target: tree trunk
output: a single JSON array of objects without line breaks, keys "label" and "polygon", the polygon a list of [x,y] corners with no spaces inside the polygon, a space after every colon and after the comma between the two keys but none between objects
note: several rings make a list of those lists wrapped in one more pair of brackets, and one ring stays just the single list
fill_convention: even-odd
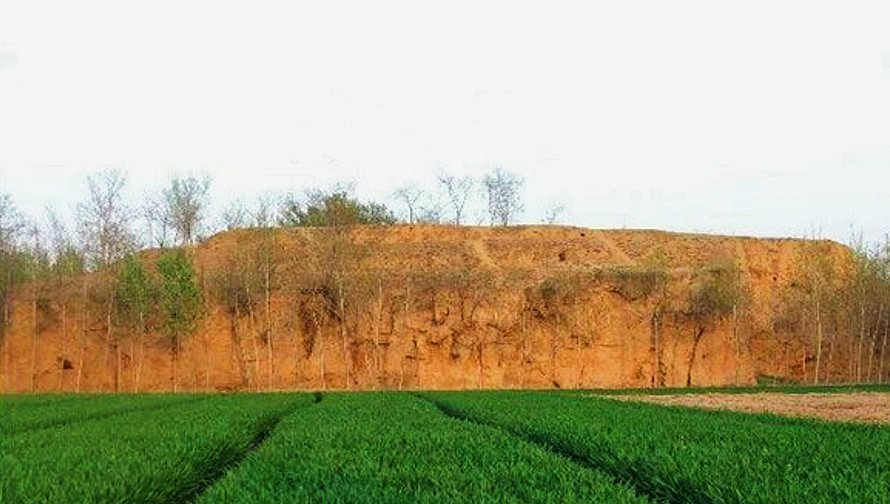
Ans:
[{"label": "tree trunk", "polygon": [[248,310],[247,314],[248,332],[250,336],[250,343],[253,363],[251,376],[249,381],[250,387],[259,392],[262,385],[261,368],[257,338],[259,337],[257,330],[256,317],[252,305]]},{"label": "tree trunk", "polygon": [[120,392],[120,371],[121,367],[120,362],[120,346],[116,335],[113,330],[112,317],[114,298],[113,294],[110,293],[106,307],[106,342],[113,347],[115,355],[115,359],[113,379],[113,384],[115,392]]},{"label": "tree trunk", "polygon": [[82,328],[80,345],[75,382],[75,392],[81,392],[81,382],[84,363],[84,358],[88,329],[88,312],[87,308],[88,290],[88,285],[85,274],[82,286]]},{"label": "tree trunk", "polygon": [[3,318],[0,322],[0,338],[0,352],[5,352],[3,371],[4,391],[9,392],[9,369],[11,365],[11,360],[10,349],[6,347],[7,340],[6,335],[7,326],[10,324],[12,290],[12,268],[7,268],[5,295],[2,300]]},{"label": "tree trunk", "polygon": [[120,391],[123,385],[122,372],[122,359],[121,342],[117,340],[115,342],[115,348],[116,370],[115,374],[116,378],[115,383],[115,387],[116,393]]},{"label": "tree trunk", "polygon": [[140,327],[139,344],[139,353],[138,358],[134,355],[135,370],[134,373],[134,391],[138,393],[141,386],[141,372],[145,351],[146,328],[145,319],[145,314],[141,312],[139,314]]},{"label": "tree trunk", "polygon": [[883,323],[884,313],[884,305],[882,302],[879,307],[879,312],[878,317],[870,338],[871,343],[869,353],[867,372],[867,379],[869,382],[873,382],[874,359],[877,348],[877,342],[880,328]]},{"label": "tree trunk", "polygon": [[381,384],[380,339],[381,332],[380,327],[382,323],[383,297],[383,293],[382,284],[378,278],[377,285],[377,302],[375,308],[374,346],[374,373],[375,387],[379,388]]},{"label": "tree trunk", "polygon": [[477,385],[479,390],[482,390],[484,387],[484,374],[483,355],[484,341],[478,341],[476,346],[477,346],[478,377],[478,381]]},{"label": "tree trunk", "polygon": [[252,337],[251,338],[252,353],[254,365],[254,374],[253,372],[255,390],[260,391],[262,386],[261,369],[259,353],[258,336],[256,332],[253,313],[251,313],[249,320]]},{"label": "tree trunk", "polygon": [[[403,326],[405,330],[405,334],[402,335],[403,338],[406,338],[408,334],[408,329],[410,306],[410,290],[411,284],[410,279],[407,279],[405,287],[405,296],[403,306]],[[398,390],[403,390],[404,386],[405,363],[406,357],[405,355],[399,355],[399,375]]]},{"label": "tree trunk", "polygon": [[820,371],[823,337],[823,327],[821,317],[821,306],[818,300],[816,304],[817,332],[817,339],[816,358],[814,374],[814,384],[819,385]]},{"label": "tree trunk", "polygon": [[733,328],[734,361],[734,385],[739,387],[740,383],[739,375],[740,361],[740,347],[738,325],[738,306],[734,303],[732,308]]},{"label": "tree trunk", "polygon": [[205,356],[205,360],[204,391],[210,391],[210,376],[212,368],[211,356],[211,352],[210,348],[209,337],[205,331],[202,337],[202,341],[204,349]]},{"label": "tree trunk", "polygon": [[856,326],[856,321],[851,316],[850,325],[849,358],[848,381],[851,383],[859,381],[857,367],[860,362],[859,356],[857,356],[857,340],[859,345],[860,354],[861,356],[861,341],[865,330],[866,320],[865,294],[861,279],[862,271],[857,274],[861,276],[857,282],[856,297],[858,308],[856,315],[858,319],[858,329]]},{"label": "tree trunk", "polygon": [[821,324],[822,330],[822,343],[819,347],[822,356],[821,359],[819,378],[821,385],[828,385],[832,383],[832,376],[831,374],[834,345],[836,338],[836,333],[826,325],[825,317],[823,315]]},{"label": "tree trunk", "polygon": [[[205,385],[204,390],[210,392],[210,378],[212,366],[208,332],[203,332],[203,339],[205,354]],[[203,268],[202,267],[200,275],[202,299],[206,300],[210,299],[210,293],[209,295],[207,276]]]},{"label": "tree trunk", "polygon": [[130,381],[131,379],[130,389],[132,393],[137,393],[136,380],[136,343],[134,338],[130,336],[129,340],[130,368],[131,374],[129,375]]},{"label": "tree trunk", "polygon": [[137,392],[141,390],[141,383],[143,364],[145,358],[146,352],[146,341],[147,333],[143,332],[140,337],[139,354],[137,365],[136,374],[135,385]]},{"label": "tree trunk", "polygon": [[37,367],[37,351],[39,335],[38,306],[36,287],[35,283],[32,304],[32,339],[30,391],[34,393],[36,389]]},{"label": "tree trunk", "polygon": [[59,363],[59,372],[57,389],[60,393],[63,389],[64,382],[65,360],[67,358],[68,350],[67,317],[67,298],[62,305],[62,359]]},{"label": "tree trunk", "polygon": [[178,375],[177,364],[177,359],[175,347],[171,347],[171,388],[173,393],[177,393],[177,379]]},{"label": "tree trunk", "polygon": [[265,305],[266,341],[268,365],[268,389],[272,390],[274,386],[274,354],[272,336],[271,301],[270,291],[271,287],[270,283],[271,277],[270,265],[268,263],[269,259],[267,256],[267,262],[265,274]]},{"label": "tree trunk", "polygon": [[697,350],[701,340],[705,332],[705,328],[700,326],[698,328],[694,337],[692,349],[689,363],[687,371],[686,387],[692,387],[692,371],[697,353]]},{"label": "tree trunk", "polygon": [[807,375],[807,363],[809,340],[809,333],[806,333],[803,344],[802,365],[802,378],[801,382],[805,384],[808,380]]},{"label": "tree trunk", "polygon": [[884,338],[881,342],[881,359],[878,365],[878,383],[884,383],[884,363],[887,359],[887,333],[890,328],[890,320],[884,326]]},{"label": "tree trunk", "polygon": [[560,333],[559,329],[561,322],[560,315],[557,311],[555,325],[551,338],[550,378],[552,386],[559,388],[561,387],[557,374],[557,361],[560,343]]},{"label": "tree trunk", "polygon": [[322,390],[327,390],[326,375],[325,347],[323,337],[323,332],[319,323],[316,323],[315,327],[316,333],[316,344],[318,348],[319,373]]},{"label": "tree trunk", "polygon": [[[6,277],[5,296],[3,300],[3,320],[4,324],[8,324],[10,319],[11,311],[12,285],[12,268],[8,268]],[[5,329],[5,327],[1,329]]]},{"label": "tree trunk", "polygon": [[348,347],[346,322],[345,319],[345,298],[344,300],[345,291],[342,280],[343,279],[337,278],[338,299],[339,325],[344,363],[345,387],[348,391],[351,387],[350,378],[350,355]]},{"label": "tree trunk", "polygon": [[[11,360],[10,349],[6,346],[7,341],[5,337],[0,342],[0,350],[3,354],[3,376],[4,392],[8,393],[10,392],[9,373],[9,369],[11,364]],[[0,330],[5,330],[5,328],[0,328]]]},{"label": "tree trunk", "polygon": [[657,389],[658,385],[659,358],[658,356],[659,344],[659,338],[657,326],[658,322],[658,308],[656,307],[653,311],[650,320],[650,326],[652,345],[652,368],[650,372],[650,386]]},{"label": "tree trunk", "polygon": [[247,367],[244,357],[237,325],[240,317],[239,310],[235,309],[235,313],[231,314],[229,318],[230,326],[230,334],[232,342],[232,347],[241,380],[240,388],[245,388],[249,387],[249,383]]},{"label": "tree trunk", "polygon": [[856,383],[862,383],[862,350],[863,344],[866,334],[866,313],[863,301],[860,314],[860,327],[859,336],[857,340],[856,365]]},{"label": "tree trunk", "polygon": [[175,335],[172,347],[172,370],[173,374],[172,387],[174,393],[178,392],[179,372],[179,361],[181,350],[181,346],[180,339],[179,335]]}]

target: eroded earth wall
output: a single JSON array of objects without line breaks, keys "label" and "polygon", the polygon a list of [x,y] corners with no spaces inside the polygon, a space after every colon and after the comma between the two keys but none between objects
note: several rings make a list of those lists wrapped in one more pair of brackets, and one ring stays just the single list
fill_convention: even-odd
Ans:
[{"label": "eroded earth wall", "polygon": [[[125,326],[107,302],[113,271],[58,282],[19,286],[11,300],[0,358],[3,391],[155,391],[176,390],[562,388],[742,385],[767,380],[813,382],[818,368],[819,381],[845,381],[851,360],[843,321],[813,301],[840,288],[851,262],[849,250],[833,242],[741,238],[623,230],[606,231],[563,227],[494,228],[401,226],[345,229],[244,230],[218,235],[188,251],[198,269],[197,281],[204,296],[204,313],[196,332],[183,338],[178,352],[148,313],[146,334]],[[141,255],[151,265],[160,252],[148,251]]]}]

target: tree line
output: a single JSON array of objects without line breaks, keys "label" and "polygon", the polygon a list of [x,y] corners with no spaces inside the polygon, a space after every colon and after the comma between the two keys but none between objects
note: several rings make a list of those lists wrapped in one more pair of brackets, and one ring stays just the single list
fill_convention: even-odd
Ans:
[{"label": "tree line", "polygon": [[[522,210],[522,178],[497,168],[480,179],[443,174],[437,178],[438,195],[408,184],[392,192],[401,212],[379,202],[359,200],[347,185],[260,197],[254,204],[230,203],[215,222],[210,213],[210,178],[173,176],[167,186],[135,205],[126,200],[126,174],[115,170],[89,175],[86,194],[75,209],[72,228],[52,209],[40,223],[18,211],[10,195],[0,195],[0,338],[9,325],[13,300],[30,306],[32,352],[38,352],[41,334],[51,322],[59,327],[77,362],[58,362],[60,385],[64,369],[75,369],[78,391],[88,330],[86,320],[100,320],[106,367],[115,390],[140,388],[141,358],[149,335],[159,335],[170,354],[171,386],[175,390],[179,381],[178,358],[184,339],[192,335],[211,301],[225,313],[243,386],[261,386],[259,353],[267,353],[267,387],[273,387],[275,342],[285,333],[301,334],[304,359],[315,358],[325,383],[325,338],[336,338],[345,357],[356,344],[359,320],[369,321],[374,333],[363,345],[379,346],[401,298],[405,314],[421,292],[428,291],[434,325],[436,320],[437,289],[445,287],[459,299],[461,320],[472,322],[482,294],[469,272],[439,280],[432,288],[427,278],[404,276],[397,284],[359,266],[365,251],[349,239],[348,230],[354,225],[435,224],[465,225],[472,198],[486,201],[489,225],[513,224]],[[769,328],[777,337],[805,335],[801,365],[806,382],[821,383],[842,357],[850,383],[884,379],[890,322],[890,238],[882,244],[855,243],[852,271],[840,271],[815,241],[803,248],[795,266],[795,279],[778,296]],[[686,380],[691,386],[698,345],[717,319],[731,320],[736,355],[744,345],[749,294],[736,264],[726,260],[696,271],[685,283],[686,297],[680,299],[669,284],[669,269],[661,263],[615,272],[617,288],[626,299],[646,298],[652,307],[651,319],[654,387],[663,381],[662,360],[665,318],[679,316],[696,323]],[[205,272],[195,264],[192,247],[219,229],[231,230],[253,228],[259,239],[244,247],[226,251],[217,266]],[[281,255],[275,229],[294,227],[327,228],[305,244],[309,252],[296,256]],[[542,286],[541,303],[558,307],[569,302],[571,289],[555,281]],[[562,327],[569,332],[570,316],[553,307],[534,312],[555,324],[553,352],[558,352]],[[273,293],[284,293],[292,319],[273,318]],[[125,345],[132,375],[124,377],[121,355]],[[353,369],[348,356],[342,374],[349,389]],[[484,344],[474,343],[480,370]],[[137,251],[160,249],[150,261]],[[39,371],[31,369],[32,388]],[[246,347],[252,358],[240,354]]]},{"label": "tree line", "polygon": [[[257,292],[265,292],[266,316],[269,320],[269,299],[274,266],[270,248],[257,252],[249,263],[264,271],[260,278],[244,272],[244,263],[232,263],[225,273],[215,273],[210,288],[195,266],[190,247],[218,231],[246,228],[315,227],[342,229],[355,225],[434,224],[465,225],[469,201],[485,197],[490,225],[513,224],[522,210],[521,191],[524,181],[514,173],[495,168],[480,179],[443,173],[436,178],[441,195],[426,191],[415,184],[402,186],[391,194],[394,201],[405,208],[401,215],[383,203],[359,200],[346,183],[326,189],[307,189],[304,194],[261,195],[252,206],[237,200],[229,204],[216,220],[211,215],[211,178],[174,175],[163,189],[146,195],[138,204],[127,199],[127,174],[120,170],[107,170],[86,177],[86,192],[68,220],[48,206],[43,220],[20,213],[9,193],[0,196],[0,339],[11,322],[13,298],[19,296],[31,306],[32,334],[32,389],[39,371],[34,368],[41,333],[49,323],[61,324],[64,341],[80,338],[76,345],[85,346],[88,317],[102,318],[107,360],[112,360],[114,389],[120,389],[122,344],[130,342],[129,356],[137,362],[131,382],[138,390],[140,361],[132,356],[143,353],[146,335],[161,331],[170,348],[173,389],[177,382],[176,364],[182,338],[193,332],[203,312],[205,291],[212,290],[235,316],[254,315]],[[338,250],[326,264],[325,282],[333,280],[340,301],[329,308],[344,317],[346,244],[340,231],[330,246]],[[59,369],[77,369],[76,388],[80,387],[82,363],[67,362],[59,362]],[[147,249],[161,249],[161,256],[150,265],[138,252]],[[61,293],[60,314],[54,312],[48,293],[54,289]],[[76,338],[72,310],[78,305],[82,333]],[[68,285],[77,278],[82,283],[77,290]],[[15,290],[16,285],[26,285],[29,291]],[[9,369],[9,354],[4,369]],[[225,276],[240,275],[236,280]]]}]

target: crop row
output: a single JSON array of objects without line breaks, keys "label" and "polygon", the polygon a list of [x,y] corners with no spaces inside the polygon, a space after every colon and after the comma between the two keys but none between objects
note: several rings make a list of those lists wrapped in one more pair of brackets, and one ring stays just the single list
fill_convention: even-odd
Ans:
[{"label": "crop row", "polygon": [[234,470],[205,493],[199,502],[376,502],[647,502],[600,472],[578,465],[565,458],[494,428],[455,420],[443,415],[430,403],[407,394],[390,393],[356,394],[327,394],[323,401],[312,408],[302,409],[284,419],[260,449],[250,455]]},{"label": "crop row", "polygon": [[205,396],[195,395],[115,395],[111,396],[90,396],[74,400],[59,397],[49,398],[44,402],[33,402],[16,398],[5,401],[0,409],[0,430],[6,435],[33,430],[59,426],[126,413],[169,407],[187,402],[201,399]]},{"label": "crop row", "polygon": [[[198,401],[187,401],[161,409],[143,409],[82,422],[73,422],[64,426],[5,435],[0,438],[0,503],[29,502],[183,502],[194,498],[248,452],[285,415],[300,405],[311,405],[312,397],[308,395],[257,395],[253,396],[217,396]],[[109,404],[117,404],[117,398],[108,397]]]},{"label": "crop row", "polygon": [[503,392],[426,393],[417,396],[401,393],[330,393],[320,401],[321,395],[147,396],[95,396],[74,400],[64,397],[0,399],[0,502],[257,502],[571,502],[890,502],[890,428],[687,409],[622,402],[575,393]]},{"label": "crop row", "polygon": [[634,487],[639,494],[664,502],[743,502],[747,503],[848,502],[890,502],[890,430],[885,427],[829,423],[818,421],[666,407],[623,402],[579,395],[526,392],[494,392],[490,393],[430,393],[424,395],[448,415],[499,428],[518,437],[563,454],[582,464],[602,471]]}]

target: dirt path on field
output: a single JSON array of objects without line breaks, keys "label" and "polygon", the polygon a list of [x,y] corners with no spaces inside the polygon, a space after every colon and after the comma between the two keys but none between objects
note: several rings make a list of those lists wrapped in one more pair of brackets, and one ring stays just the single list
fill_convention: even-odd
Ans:
[{"label": "dirt path on field", "polygon": [[758,413],[766,412],[790,416],[807,417],[814,417],[828,420],[878,424],[890,424],[890,393],[866,392],[856,393],[822,393],[800,394],[767,393],[745,394],[720,394],[638,395],[608,396],[615,399],[640,401],[657,404]]},{"label": "dirt path on field", "polygon": [[619,264],[626,265],[635,265],[636,261],[632,258],[629,255],[601,230],[595,230],[593,233],[600,241],[619,262]]}]

